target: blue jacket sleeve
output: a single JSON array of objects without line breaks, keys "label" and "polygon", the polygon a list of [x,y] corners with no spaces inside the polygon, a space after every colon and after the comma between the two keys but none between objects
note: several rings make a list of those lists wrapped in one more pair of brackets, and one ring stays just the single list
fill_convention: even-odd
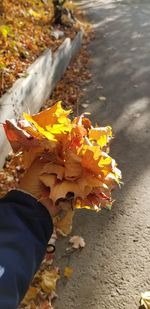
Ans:
[{"label": "blue jacket sleeve", "polygon": [[51,218],[46,208],[39,203],[31,196],[25,193],[15,190],[8,193],[4,198],[0,199],[0,309],[16,309],[18,305],[24,296],[35,273],[39,267],[45,253],[48,241],[53,231],[53,226]]}]

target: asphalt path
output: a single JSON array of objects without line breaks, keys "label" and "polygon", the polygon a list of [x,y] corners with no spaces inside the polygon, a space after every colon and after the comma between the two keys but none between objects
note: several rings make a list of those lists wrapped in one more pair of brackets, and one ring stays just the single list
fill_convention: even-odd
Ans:
[{"label": "asphalt path", "polygon": [[58,309],[125,309],[137,309],[141,292],[150,289],[150,1],[131,1],[95,0],[91,1],[83,0],[80,5],[87,15],[95,30],[95,38],[89,46],[91,57],[90,69],[92,74],[92,80],[83,86],[85,93],[84,103],[89,106],[81,109],[92,112],[92,120],[102,125],[112,125],[115,136],[113,141],[111,154],[118,162],[123,174],[124,186],[114,192],[115,201],[112,211],[103,211],[99,215],[86,211],[78,212],[74,221],[72,234],[84,237],[87,246],[82,250],[68,257],[61,257],[68,243],[67,238],[58,243],[57,256],[58,262],[62,268],[67,265],[71,266],[74,270],[73,278],[68,281],[62,280],[58,288],[59,297],[54,307]]}]

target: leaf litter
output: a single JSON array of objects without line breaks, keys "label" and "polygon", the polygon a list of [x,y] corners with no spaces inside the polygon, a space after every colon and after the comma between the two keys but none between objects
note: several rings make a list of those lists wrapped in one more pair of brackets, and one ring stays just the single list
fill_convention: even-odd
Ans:
[{"label": "leaf litter", "polygon": [[[55,26],[53,25],[54,11],[54,7],[52,1],[32,0],[2,0],[0,7],[0,96],[6,92],[10,88],[17,78],[22,77],[26,77],[26,71],[30,64],[47,48],[51,48],[53,52],[60,46],[66,36],[67,37],[74,38],[81,25],[84,27],[84,23],[78,21],[71,26],[73,27],[68,27],[59,25]],[[66,7],[71,6],[77,17],[82,18],[82,15],[74,4],[70,4],[70,0],[65,3]],[[54,40],[53,35],[53,31],[63,31],[64,36]]]}]

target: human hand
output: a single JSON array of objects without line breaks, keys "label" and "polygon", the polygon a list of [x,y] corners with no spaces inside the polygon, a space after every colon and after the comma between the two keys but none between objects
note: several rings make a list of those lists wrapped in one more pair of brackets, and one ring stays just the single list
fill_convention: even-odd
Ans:
[{"label": "human hand", "polygon": [[56,206],[49,197],[49,188],[43,185],[39,178],[39,176],[43,168],[43,164],[45,163],[45,160],[41,158],[37,158],[32,164],[26,171],[19,185],[18,184],[18,189],[20,189],[30,194],[34,197],[46,207],[52,217],[56,216],[60,210],[59,206],[58,205]]}]

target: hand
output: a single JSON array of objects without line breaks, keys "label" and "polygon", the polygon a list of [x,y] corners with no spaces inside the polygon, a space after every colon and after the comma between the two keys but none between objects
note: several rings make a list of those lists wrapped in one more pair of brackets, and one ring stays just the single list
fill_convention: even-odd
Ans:
[{"label": "hand", "polygon": [[43,165],[45,162],[45,160],[39,158],[35,160],[30,167],[25,173],[25,174],[20,183],[18,186],[18,190],[19,188],[22,190],[32,195],[33,196],[46,207],[52,217],[56,216],[60,210],[60,208],[53,203],[52,200],[49,199],[49,188],[48,188],[42,184],[42,183],[39,179],[39,175],[43,167]]}]

